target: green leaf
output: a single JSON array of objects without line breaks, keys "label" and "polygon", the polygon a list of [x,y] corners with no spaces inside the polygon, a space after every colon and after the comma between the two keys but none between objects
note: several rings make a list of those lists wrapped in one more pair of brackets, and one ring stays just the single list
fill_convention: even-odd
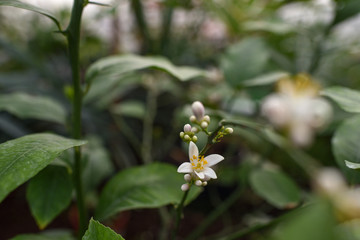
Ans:
[{"label": "green leaf", "polygon": [[122,238],[122,236],[116,233],[111,229],[110,228],[103,225],[97,221],[96,221],[92,219],[90,221],[89,227],[82,239],[83,240],[124,240],[124,238]]},{"label": "green leaf", "polygon": [[283,173],[279,171],[273,171],[262,169],[251,172],[250,178],[250,183],[253,189],[258,195],[262,197],[266,200],[271,204],[281,209],[295,206],[299,203],[300,199],[300,193],[299,189],[295,183],[287,176]]},{"label": "green leaf", "polygon": [[130,117],[141,119],[143,119],[145,115],[145,107],[143,103],[139,101],[126,101],[118,104],[117,104],[111,108],[111,112],[121,115],[121,116]]},{"label": "green leaf", "polygon": [[333,209],[325,202],[320,202],[315,204],[305,207],[301,209],[292,215],[292,217],[288,219],[277,229],[275,237],[271,239],[278,240],[333,240],[337,239],[335,232],[336,227],[335,223],[335,219],[332,213]]},{"label": "green leaf", "polygon": [[225,54],[221,59],[221,69],[223,70],[226,81],[233,87],[241,87],[244,81],[250,79],[254,78],[263,73],[264,70],[269,58],[269,53],[266,46],[264,42],[261,38],[248,38],[243,40],[239,43],[232,46],[227,50]]},{"label": "green leaf", "polygon": [[83,152],[86,160],[85,167],[82,174],[83,178],[84,186],[86,191],[90,191],[96,189],[101,182],[112,174],[114,170],[114,167],[112,163],[108,153],[106,149],[101,141],[101,139],[95,136],[87,136],[88,144],[83,148]]},{"label": "green leaf", "polygon": [[[95,215],[97,219],[102,220],[107,218],[119,212],[130,209],[147,208],[154,208],[166,205],[179,203],[182,197],[183,193],[180,188],[182,184],[184,184],[183,174],[179,174],[174,166],[162,163],[156,163],[147,165],[124,170],[118,174],[108,182],[101,194],[98,207],[96,210]],[[189,200],[194,199],[200,192],[201,188],[193,186],[189,194]]]},{"label": "green leaf", "polygon": [[66,116],[66,112],[63,106],[57,102],[50,98],[46,97],[36,96],[32,96],[25,93],[11,93],[13,94],[0,95],[0,110],[7,111],[16,116],[20,118],[30,118],[42,120],[50,121],[62,124],[65,124]]},{"label": "green leaf", "polygon": [[347,178],[349,182],[354,183],[360,183],[360,176],[358,172],[354,170],[347,167],[344,161],[347,161],[356,164],[360,164],[360,152],[359,148],[360,138],[360,116],[358,115],[343,122],[337,129],[332,139],[332,149],[337,163]]},{"label": "green leaf", "polygon": [[148,68],[153,68],[161,70],[166,72],[183,81],[189,80],[189,79],[197,77],[204,76],[205,72],[201,70],[195,68],[189,67],[180,67],[174,66],[171,62],[166,59],[162,57],[146,57],[134,55],[120,55],[116,56],[112,56],[103,58],[99,60],[91,65],[86,73],[86,81],[90,83],[97,80],[102,80],[112,78],[121,78],[124,74],[143,69]]},{"label": "green leaf", "polygon": [[332,24],[335,25],[350,18],[355,16],[356,15],[360,12],[360,1],[356,0],[348,0],[350,1],[346,1],[338,2],[337,5],[335,13],[335,16]]},{"label": "green leaf", "polygon": [[22,234],[17,236],[13,238],[10,239],[12,240],[74,240],[76,239],[72,236],[71,232],[62,230],[48,230],[50,231],[45,231],[40,234]]},{"label": "green leaf", "polygon": [[63,31],[61,29],[61,27],[59,22],[54,15],[46,10],[43,9],[36,6],[32,5],[28,3],[23,2],[16,0],[0,0],[0,6],[10,6],[27,10],[35,12],[43,15],[49,18],[55,23],[59,30],[59,31]]},{"label": "green leaf", "polygon": [[59,154],[67,149],[85,144],[85,141],[69,139],[53,134],[47,134],[35,134],[29,135],[0,144],[0,202],[14,189],[35,175],[57,157]]},{"label": "green leaf", "polygon": [[358,113],[360,112],[360,91],[358,91],[350,89],[343,87],[335,86],[337,87],[333,87],[325,89],[321,92],[321,94],[330,98],[336,102],[342,109],[349,112]]},{"label": "green leaf", "polygon": [[273,72],[258,76],[252,79],[247,80],[243,82],[243,85],[247,87],[261,86],[271,84],[278,81],[281,78],[289,76],[289,73],[281,71],[276,71],[274,72]]},{"label": "green leaf", "polygon": [[43,170],[32,179],[31,179],[29,184],[27,188],[27,198],[30,208],[31,212],[35,219],[40,229],[44,228],[59,214],[69,205],[71,200],[73,187],[71,178],[66,168],[57,166],[52,166],[50,165]]}]

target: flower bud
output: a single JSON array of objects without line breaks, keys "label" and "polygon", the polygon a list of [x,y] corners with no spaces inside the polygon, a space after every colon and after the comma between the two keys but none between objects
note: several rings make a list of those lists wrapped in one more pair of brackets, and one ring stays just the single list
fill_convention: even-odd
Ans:
[{"label": "flower bud", "polygon": [[180,132],[180,138],[183,138],[184,136],[184,132]]},{"label": "flower bud", "polygon": [[196,127],[192,127],[191,132],[196,133],[200,132],[198,131],[200,130]]},{"label": "flower bud", "polygon": [[196,180],[195,183],[196,186],[202,186],[202,184],[203,184],[201,180]]},{"label": "flower bud", "polygon": [[202,184],[202,186],[207,186],[207,181],[204,181]]},{"label": "flower bud", "polygon": [[225,133],[230,134],[234,133],[233,132],[233,128],[226,128],[225,131]]},{"label": "flower bud", "polygon": [[185,174],[184,176],[184,180],[188,182],[190,182],[192,178],[190,174]]},{"label": "flower bud", "polygon": [[208,123],[205,121],[204,121],[201,123],[201,127],[204,129],[208,127]]},{"label": "flower bud", "polygon": [[192,105],[192,111],[198,121],[200,121],[204,118],[205,110],[205,109],[203,105],[200,101],[195,101]]},{"label": "flower bud", "polygon": [[203,120],[207,122],[208,123],[210,123],[210,117],[207,115],[206,114],[203,118]]},{"label": "flower bud", "polygon": [[183,184],[181,187],[181,190],[184,191],[184,192],[189,190],[189,184],[185,183],[187,184]]},{"label": "flower bud", "polygon": [[196,143],[198,139],[197,136],[193,136],[192,140],[195,144]]},{"label": "flower bud", "polygon": [[184,127],[184,132],[191,132],[192,127],[191,126],[190,124],[185,124]]},{"label": "flower bud", "polygon": [[189,135],[185,134],[184,137],[185,142],[186,141],[190,141],[190,139],[191,139]]},{"label": "flower bud", "polygon": [[196,122],[196,118],[193,114],[192,116],[190,116],[189,120],[191,121],[189,122],[195,123]]}]

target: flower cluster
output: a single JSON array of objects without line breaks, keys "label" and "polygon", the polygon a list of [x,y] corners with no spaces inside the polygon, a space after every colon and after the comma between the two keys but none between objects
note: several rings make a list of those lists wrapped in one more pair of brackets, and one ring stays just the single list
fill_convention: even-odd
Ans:
[{"label": "flower cluster", "polygon": [[328,123],[332,115],[332,109],[329,103],[325,100],[319,97],[319,85],[312,81],[308,75],[300,74],[291,79],[287,78],[279,81],[277,85],[278,90],[277,93],[269,95],[263,102],[262,107],[262,113],[275,127],[286,130],[294,144],[300,146],[306,146],[311,143],[316,130],[320,129]]},{"label": "flower cluster", "polygon": [[[193,183],[197,186],[206,186],[208,181],[211,179],[216,179],[217,177],[216,173],[211,167],[215,165],[224,159],[224,157],[218,154],[213,154],[206,156],[199,152],[198,148],[195,143],[196,143],[197,139],[196,133],[203,131],[210,137],[211,133],[209,133],[207,129],[210,123],[210,117],[207,115],[205,115],[205,109],[202,103],[197,101],[192,104],[192,110],[193,114],[190,118],[190,121],[197,125],[193,127],[189,124],[184,125],[184,131],[180,132],[180,136],[184,142],[189,143],[189,162],[185,162],[180,165],[177,172],[181,173],[185,173],[184,178],[187,183],[183,184],[180,188],[184,191],[188,191],[190,187]],[[225,128],[223,127],[214,135],[212,143],[218,142],[224,135],[233,133],[233,128]]]},{"label": "flower cluster", "polygon": [[360,219],[360,204],[359,200],[360,196],[360,187],[352,188],[348,187],[344,179],[338,170],[331,168],[325,168],[320,171],[317,175],[315,183],[315,186],[318,193],[330,200],[334,208],[338,220],[343,222],[350,221],[356,219]]}]

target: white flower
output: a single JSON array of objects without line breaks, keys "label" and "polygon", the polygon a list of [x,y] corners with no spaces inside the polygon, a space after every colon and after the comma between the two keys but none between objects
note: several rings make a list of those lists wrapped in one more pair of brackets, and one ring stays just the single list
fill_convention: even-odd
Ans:
[{"label": "white flower", "polygon": [[319,96],[319,85],[312,81],[311,77],[304,74],[300,74],[291,79],[292,78],[281,79],[277,85],[278,92],[266,97],[262,105],[262,114],[277,128],[285,129],[294,144],[298,146],[305,146],[310,145],[314,137],[315,132],[325,126],[330,121],[332,114],[332,109],[329,103],[320,97]]},{"label": "white flower", "polygon": [[191,142],[190,141],[189,150],[189,156],[190,162],[186,162],[181,164],[178,169],[177,172],[182,173],[188,173],[192,175],[193,179],[197,178],[203,180],[214,179],[218,178],[214,170],[210,167],[215,165],[224,159],[224,157],[218,154],[212,154],[206,157],[199,155],[199,151],[195,143]]}]

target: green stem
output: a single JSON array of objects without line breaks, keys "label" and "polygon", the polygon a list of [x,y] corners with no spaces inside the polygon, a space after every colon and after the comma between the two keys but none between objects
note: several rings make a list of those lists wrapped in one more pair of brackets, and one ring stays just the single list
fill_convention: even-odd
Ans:
[{"label": "green stem", "polygon": [[154,86],[150,86],[149,89],[147,97],[147,101],[146,109],[147,109],[143,124],[143,130],[142,151],[142,156],[143,162],[148,164],[152,162],[152,148],[153,128],[154,118],[155,118],[157,106],[157,91]]},{"label": "green stem", "polygon": [[147,22],[146,22],[143,10],[143,6],[141,2],[141,0],[131,0],[131,4],[134,14],[139,30],[144,42],[144,51],[152,53],[153,51],[152,41],[151,37],[149,33]]},{"label": "green stem", "polygon": [[201,223],[186,239],[187,240],[194,240],[198,239],[205,230],[220,216],[230,207],[238,200],[243,192],[243,187],[238,187],[226,200],[222,202],[222,204],[218,206],[215,210],[211,212],[209,216],[203,221]]},{"label": "green stem", "polygon": [[186,191],[185,191],[180,203],[176,209],[176,219],[175,226],[173,234],[172,240],[175,240],[179,229],[180,222],[182,215],[183,210],[185,202],[191,187],[191,185],[190,185],[188,190]]},{"label": "green stem", "polygon": [[[81,139],[81,134],[82,130],[81,119],[82,101],[83,93],[81,87],[80,75],[79,56],[80,35],[81,19],[84,6],[84,0],[74,0],[72,10],[71,19],[68,27],[66,31],[66,35],[68,42],[69,57],[72,70],[73,88],[74,92],[73,101],[72,124],[72,135],[74,139]],[[81,239],[86,230],[87,226],[87,216],[86,209],[84,201],[84,196],[82,183],[81,160],[81,147],[75,147],[74,156],[75,161],[74,166],[74,181],[76,193],[78,210],[79,216],[79,227],[78,238]]]},{"label": "green stem", "polygon": [[162,53],[164,53],[166,52],[168,47],[168,43],[171,37],[171,28],[174,10],[173,2],[171,1],[170,0],[168,4],[169,4],[164,11],[162,23],[162,31],[160,43],[160,48]]}]

